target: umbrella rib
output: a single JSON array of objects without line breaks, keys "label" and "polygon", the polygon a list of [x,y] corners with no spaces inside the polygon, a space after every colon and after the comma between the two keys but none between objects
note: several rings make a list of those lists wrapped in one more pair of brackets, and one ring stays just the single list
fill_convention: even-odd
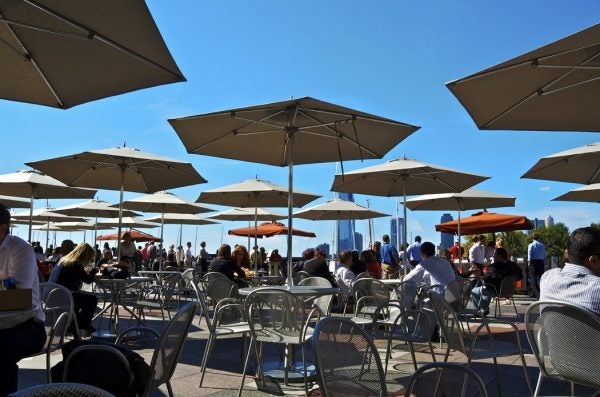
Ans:
[{"label": "umbrella rib", "polygon": [[[57,105],[61,108],[65,108],[65,105],[51,83],[50,83],[45,74],[34,58],[31,54],[26,48],[21,40],[12,27],[7,25],[7,29],[13,37],[18,43],[25,52],[24,54],[16,49],[15,50],[29,62],[30,62],[40,77],[44,82],[51,94],[55,99],[57,101]],[[1,13],[0,17],[4,18]],[[13,48],[12,45],[8,47]]]},{"label": "umbrella rib", "polygon": [[[92,30],[83,25],[80,24],[32,0],[21,0],[25,3],[69,25],[86,33],[89,40],[96,39],[108,45],[153,68],[159,71],[177,81],[185,81],[185,77],[176,73],[130,49],[115,42],[107,37]],[[50,31],[49,33],[54,33]]]},{"label": "umbrella rib", "polygon": [[[412,128],[414,128],[414,126],[404,123],[392,120],[387,120],[382,118],[374,117],[367,117],[365,116],[352,114],[353,119],[358,119],[376,122],[379,123],[389,124],[397,126],[402,126]],[[320,113],[331,115],[347,116],[349,114],[339,112],[323,110],[324,109],[312,108],[304,107],[304,109],[311,112]]]}]

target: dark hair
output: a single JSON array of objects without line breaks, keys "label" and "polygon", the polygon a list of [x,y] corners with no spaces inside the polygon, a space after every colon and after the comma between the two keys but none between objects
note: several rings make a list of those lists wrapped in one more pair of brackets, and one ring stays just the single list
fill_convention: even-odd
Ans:
[{"label": "dark hair", "polygon": [[386,243],[390,242],[390,238],[389,235],[385,234],[382,237],[383,242]]},{"label": "dark hair", "polygon": [[227,244],[222,244],[219,249],[218,252],[218,256],[223,258],[226,259],[230,259],[231,257],[231,247]]},{"label": "dark hair", "polygon": [[0,224],[5,224],[9,225],[11,217],[10,212],[5,206],[1,205],[0,206]]},{"label": "dark hair", "polygon": [[574,230],[569,237],[567,248],[569,262],[578,265],[584,265],[585,259],[592,255],[600,255],[600,230],[590,227],[586,227]]},{"label": "dark hair", "polygon": [[425,242],[421,244],[420,249],[420,250],[422,254],[427,256],[430,257],[435,255],[435,251],[436,249],[434,244],[430,242]]},{"label": "dark hair", "polygon": [[347,259],[352,258],[352,252],[348,250],[345,250],[340,252],[340,262],[344,263]]},{"label": "dark hair", "polygon": [[415,238],[416,243],[417,242],[421,242],[421,236],[417,235]]},{"label": "dark hair", "polygon": [[506,249],[501,247],[499,247],[495,249],[494,254],[497,255],[506,260],[508,259],[508,253]]},{"label": "dark hair", "polygon": [[312,248],[308,248],[304,250],[302,255],[304,260],[308,260],[314,258],[315,256],[315,250]]},{"label": "dark hair", "polygon": [[365,250],[361,252],[360,256],[360,260],[366,263],[376,262],[376,258],[374,252],[370,250]]}]

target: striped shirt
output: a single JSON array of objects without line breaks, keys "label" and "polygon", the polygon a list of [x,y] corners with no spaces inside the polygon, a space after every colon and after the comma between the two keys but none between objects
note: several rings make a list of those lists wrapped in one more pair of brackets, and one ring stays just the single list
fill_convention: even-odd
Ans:
[{"label": "striped shirt", "polygon": [[569,263],[566,263],[563,268],[557,268],[546,271],[541,277],[540,286],[540,300],[553,300],[566,302],[578,305],[587,308],[600,316],[600,278],[587,267]]},{"label": "striped shirt", "polygon": [[456,278],[455,273],[451,264],[446,259],[435,256],[432,256],[421,262],[403,278],[404,281],[408,280],[412,280],[417,284],[422,282],[429,286],[438,285],[447,286],[450,282]]}]

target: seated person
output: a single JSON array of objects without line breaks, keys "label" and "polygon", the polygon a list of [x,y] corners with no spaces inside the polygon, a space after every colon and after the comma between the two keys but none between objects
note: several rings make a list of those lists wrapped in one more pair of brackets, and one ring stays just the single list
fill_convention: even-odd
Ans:
[{"label": "seated person", "polygon": [[231,252],[231,247],[227,244],[222,244],[218,251],[217,255],[211,262],[209,266],[209,272],[220,272],[227,276],[231,280],[235,282],[240,286],[245,286],[245,282],[243,280],[245,277],[245,273],[242,268],[238,266],[236,262],[232,259]]},{"label": "seated person", "polygon": [[353,249],[352,254],[352,263],[350,266],[350,268],[355,275],[358,275],[367,271],[367,268],[366,263],[361,260],[360,261],[359,252]]},{"label": "seated person", "polygon": [[350,266],[352,263],[352,255],[351,251],[342,251],[340,254],[340,262],[339,266],[336,271],[335,276],[335,280],[337,285],[345,299],[347,299],[351,296],[352,288],[353,283],[355,278],[355,274],[350,270]]},{"label": "seated person", "polygon": [[366,264],[366,271],[372,274],[374,278],[378,280],[382,278],[382,271],[381,264],[377,260],[375,255],[373,251],[369,250],[361,251],[360,261]]},{"label": "seated person", "polygon": [[52,272],[49,281],[59,284],[72,291],[74,307],[77,323],[80,329],[90,333],[94,332],[95,328],[92,325],[92,320],[98,301],[97,297],[93,294],[85,291],[80,290],[83,282],[89,284],[93,282],[94,277],[98,270],[96,268],[86,271],[86,268],[92,265],[95,257],[95,251],[88,243],[83,243],[76,246],[74,250],[62,258]]},{"label": "seated person", "polygon": [[427,287],[438,285],[445,288],[448,284],[456,278],[453,266],[444,258],[439,257],[435,255],[435,245],[430,242],[425,242],[420,245],[420,250],[422,261],[404,277],[403,281],[410,280],[414,281],[417,285],[421,285]]},{"label": "seated person", "polygon": [[330,282],[333,287],[335,287],[335,281],[333,276],[329,270],[325,254],[322,250],[316,250],[316,257],[311,259],[304,263],[303,267],[303,271],[307,272],[310,276],[317,277],[321,277],[326,279]]},{"label": "seated person", "polygon": [[576,304],[600,315],[600,268],[600,230],[589,227],[577,229],[570,234],[567,245],[568,261],[562,268],[554,268],[543,273],[540,283],[540,300],[556,300]]},{"label": "seated person", "polygon": [[112,251],[110,250],[103,250],[102,253],[102,255],[98,262],[97,261],[97,266],[100,267],[103,265],[105,265],[109,264],[112,259]]},{"label": "seated person", "polygon": [[522,279],[522,273],[517,264],[509,260],[507,251],[503,248],[495,248],[493,255],[493,262],[488,266],[488,270],[483,279],[484,280],[483,284],[479,283],[472,289],[471,298],[474,305],[481,310],[483,310],[485,314],[489,313],[489,306],[491,299],[491,294],[485,287],[489,285],[493,286],[495,292],[498,293],[503,279],[510,276],[517,276],[518,280]]},{"label": "seated person", "polygon": [[40,297],[35,254],[31,245],[19,237],[10,235],[10,223],[11,213],[4,207],[0,205],[0,279],[14,277],[18,283],[16,288],[26,288],[32,290],[32,304],[38,308],[31,318],[0,328],[0,396],[11,394],[17,390],[18,378],[18,362],[23,358],[41,351],[46,341],[46,332],[44,328],[45,315],[42,309]]}]

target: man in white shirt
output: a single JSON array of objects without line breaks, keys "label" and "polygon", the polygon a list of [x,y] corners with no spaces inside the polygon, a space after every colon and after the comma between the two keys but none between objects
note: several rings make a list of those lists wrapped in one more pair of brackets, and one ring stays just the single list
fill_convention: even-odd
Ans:
[{"label": "man in white shirt", "polygon": [[474,244],[470,247],[469,252],[469,260],[472,264],[476,265],[479,270],[483,272],[483,268],[485,253],[485,246],[484,248],[485,240],[485,236],[482,235],[473,237],[473,242]]},{"label": "man in white shirt", "polygon": [[352,255],[351,251],[342,251],[340,254],[340,264],[335,273],[335,280],[339,289],[343,296],[347,299],[351,295],[352,285],[355,278],[355,274],[350,270],[350,266],[352,263]]},{"label": "man in white shirt", "polygon": [[424,284],[428,287],[435,285],[439,285],[445,287],[456,278],[455,272],[450,262],[445,259],[435,255],[435,245],[430,242],[423,242],[420,247],[422,260],[409,274],[405,276],[403,280],[413,280],[417,285]]},{"label": "man in white shirt", "polygon": [[34,317],[8,328],[0,328],[0,396],[7,395],[17,390],[18,374],[18,361],[27,356],[40,352],[46,342],[46,335],[43,322],[45,318],[41,306],[35,254],[32,246],[20,238],[9,234],[10,226],[10,212],[5,208],[0,206],[0,279],[14,277],[17,282],[17,288],[32,289],[32,302],[38,309]]},{"label": "man in white shirt", "polygon": [[191,242],[187,242],[187,248],[185,252],[185,255],[184,266],[187,270],[187,268],[191,268],[193,263],[193,254],[191,248],[192,245]]}]

